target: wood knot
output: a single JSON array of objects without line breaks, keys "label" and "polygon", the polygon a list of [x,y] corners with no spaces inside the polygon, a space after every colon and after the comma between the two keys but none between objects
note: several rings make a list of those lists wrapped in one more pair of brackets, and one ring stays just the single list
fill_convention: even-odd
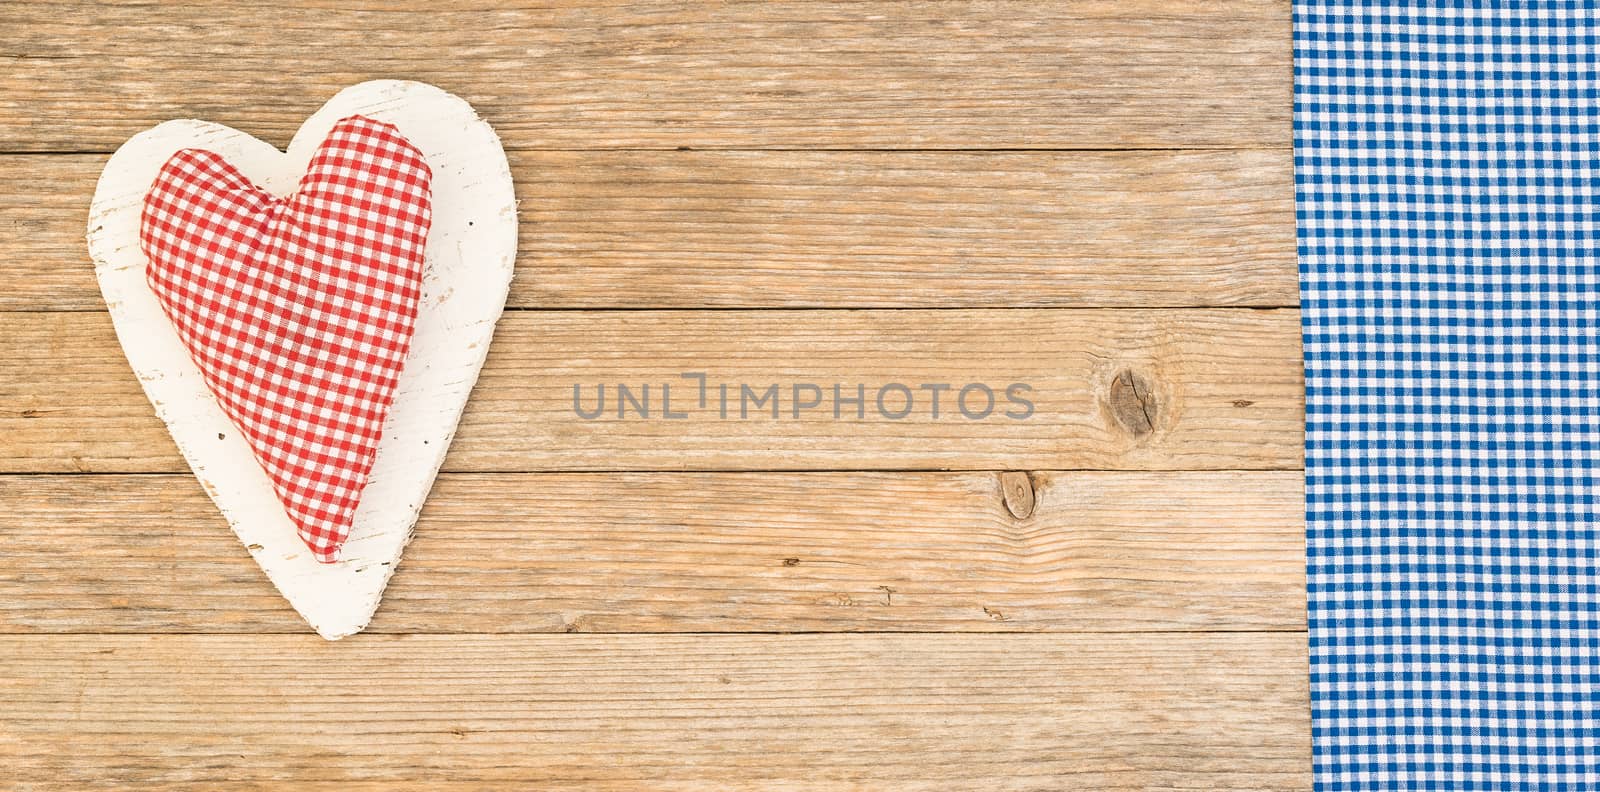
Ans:
[{"label": "wood knot", "polygon": [[1149,380],[1129,369],[1123,369],[1115,374],[1111,382],[1107,399],[1108,405],[1115,420],[1125,431],[1137,438],[1153,433],[1157,425],[1158,411],[1154,389]]},{"label": "wood knot", "polygon": [[1017,519],[1027,519],[1033,513],[1035,506],[1035,493],[1030,476],[1026,472],[1009,471],[1001,473],[1000,480],[1003,500],[1008,511]]}]

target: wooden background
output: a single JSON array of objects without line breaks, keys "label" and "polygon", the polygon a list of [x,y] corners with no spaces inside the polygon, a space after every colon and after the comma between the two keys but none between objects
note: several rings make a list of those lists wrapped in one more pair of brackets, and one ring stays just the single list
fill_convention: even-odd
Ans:
[{"label": "wooden background", "polygon": [[[882,3],[363,2],[0,4],[0,789],[277,787],[300,790],[547,788],[734,790],[1304,789],[1310,785],[1303,585],[1302,400],[1292,206],[1288,0]],[[312,635],[266,582],[192,479],[120,354],[82,242],[90,194],[106,155],[130,135],[170,117],[205,117],[284,145],[301,120],[341,87],[375,77],[428,80],[471,101],[505,139],[521,197],[522,245],[509,311],[413,543],[368,633],[331,645]],[[739,381],[1031,382],[1039,412],[1031,421],[874,420],[580,421],[569,410],[571,383],[656,381],[689,369]]]}]

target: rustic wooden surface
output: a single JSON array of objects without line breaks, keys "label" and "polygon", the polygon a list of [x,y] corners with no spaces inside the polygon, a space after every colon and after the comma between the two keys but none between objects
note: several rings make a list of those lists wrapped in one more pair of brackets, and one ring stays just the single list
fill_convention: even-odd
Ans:
[{"label": "rustic wooden surface", "polygon": [[[410,548],[369,631],[398,633],[786,631],[1032,631],[1295,630],[1302,623],[1303,551],[1298,473],[1287,471],[1141,473],[1040,471],[1020,476],[1008,494],[1003,473],[750,473],[444,474],[437,483]],[[304,632],[304,625],[247,560],[192,476],[183,475],[0,476],[0,535],[6,536],[4,576],[0,576],[0,633],[57,632],[92,624],[100,632]]]},{"label": "rustic wooden surface", "polygon": [[[1303,405],[1296,311],[1286,310],[1172,309],[964,310],[944,311],[518,311],[505,316],[443,469],[477,471],[707,469],[1284,469],[1300,464]],[[0,313],[0,436],[0,472],[173,472],[187,469],[128,366],[105,314],[100,312]],[[1037,414],[1024,421],[995,416],[973,421],[958,415],[948,394],[939,420],[924,408],[897,422],[879,418],[872,402],[863,421],[847,407],[834,420],[832,386],[840,383],[846,396],[887,383],[986,383],[999,392],[1015,381],[1030,384]],[[660,385],[675,385],[675,411],[686,412],[699,392],[683,372],[705,372],[710,383],[750,384],[756,390],[803,381],[827,388],[824,405],[794,418],[789,401],[780,403],[780,415],[721,416],[717,397],[682,420],[660,419]],[[593,410],[598,385],[656,388],[655,419],[616,418],[614,395],[603,417],[582,421],[573,411],[573,384],[584,387],[581,404]],[[1125,404],[1117,379],[1130,373],[1148,383],[1135,404]]]},{"label": "rustic wooden surface", "polygon": [[[602,151],[511,151],[510,157],[523,216],[517,273],[508,304],[511,308],[899,307],[928,308],[1015,306],[1293,306],[1298,298],[1293,253],[1291,161],[1287,151],[994,152]],[[15,158],[0,175],[0,248],[15,253],[16,276],[0,283],[0,310],[100,310],[104,307],[92,274],[80,265],[87,208],[77,197],[94,187],[103,155]]]},{"label": "rustic wooden surface", "polygon": [[[1300,379],[1289,142],[1288,2],[644,3],[459,3],[7,4],[0,13],[0,568],[0,788],[861,790],[1302,789],[1310,786],[1304,619]],[[257,570],[187,471],[118,351],[82,242],[89,198],[105,156],[128,136],[166,118],[200,116],[280,143],[338,87],[381,76],[428,80],[473,102],[506,139],[522,206],[521,254],[509,312],[411,547],[368,633],[330,645],[309,634]],[[572,384],[664,382],[688,370],[733,382],[1030,382],[1039,413],[1029,421],[791,418],[581,421],[570,410]]]},{"label": "rustic wooden surface", "polygon": [[[409,635],[330,644],[314,636],[56,635],[14,637],[0,649],[0,692],[8,701],[9,738],[0,748],[9,771],[24,778],[53,777],[77,789],[108,777],[210,789],[247,767],[260,776],[377,782],[431,776],[485,787],[543,781],[564,787],[766,790],[771,788],[1016,789],[1270,788],[1297,784],[1306,746],[1300,701],[1307,694],[1300,637],[1291,633],[939,635]],[[369,687],[374,673],[394,686],[385,692]]]}]

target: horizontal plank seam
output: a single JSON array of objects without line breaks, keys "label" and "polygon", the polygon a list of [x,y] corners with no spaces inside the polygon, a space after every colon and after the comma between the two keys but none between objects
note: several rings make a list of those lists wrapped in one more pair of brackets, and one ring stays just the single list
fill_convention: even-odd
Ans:
[{"label": "horizontal plank seam", "polygon": [[[1039,311],[1062,310],[1126,311],[1216,310],[1225,309],[1250,310],[1300,310],[1300,304],[1223,304],[1088,305],[1057,306],[1041,305],[957,305],[935,306],[884,306],[869,304],[830,305],[740,306],[713,306],[689,308],[678,306],[565,306],[553,307],[505,306],[506,313],[603,313],[690,312],[705,313],[754,312],[837,312],[860,311],[886,312],[895,311],[949,312],[966,311]],[[106,313],[105,309],[89,307],[13,307],[0,309],[0,313],[19,314],[85,314]]]},{"label": "horizontal plank seam", "polygon": [[[891,148],[831,147],[666,146],[652,147],[548,147],[504,145],[507,152],[549,153],[678,152],[749,152],[906,154],[923,153],[1015,153],[1019,154],[1062,153],[1178,152],[1191,153],[1216,152],[1293,152],[1292,144],[1270,146],[1251,145],[1235,146],[1217,146],[1101,147],[986,147],[964,148]],[[0,149],[0,157],[27,157],[93,155],[110,155],[114,150],[103,149],[54,149],[48,150]]]},{"label": "horizontal plank seam", "polygon": [[[506,306],[504,310],[509,313],[690,313],[827,312],[948,312],[968,311],[1094,312],[1187,311],[1275,311],[1298,310],[1299,304],[1250,304],[1174,305],[1073,305],[1069,306],[1031,305],[962,305],[927,307],[905,306],[771,306],[649,307],[645,306],[607,307],[554,306],[550,307]],[[108,310],[99,308],[0,308],[0,316],[8,314],[108,314]]]},{"label": "horizontal plank seam", "polygon": [[[804,630],[784,631],[762,630],[740,631],[588,631],[566,632],[559,631],[453,632],[385,632],[369,630],[360,635],[390,637],[405,636],[493,637],[514,636],[562,636],[570,638],[627,636],[633,637],[687,636],[726,637],[761,636],[918,635],[980,635],[1001,636],[1063,635],[1073,636],[1186,634],[1191,635],[1307,635],[1307,629],[1275,629],[1253,628],[1229,629],[1166,629],[1155,628],[1147,630]],[[129,631],[107,632],[85,631],[52,631],[0,632],[6,638],[42,638],[92,635],[115,638],[141,636],[207,636],[230,637],[298,635],[314,636],[303,629],[297,630],[287,629],[280,632],[257,631],[243,632],[194,632]],[[346,640],[361,641],[359,635]]]},{"label": "horizontal plank seam", "polygon": [[[802,474],[829,474],[852,473],[875,474],[910,473],[1002,473],[1025,469],[1037,473],[1128,473],[1140,475],[1174,473],[1234,474],[1272,472],[1302,472],[1303,468],[1188,468],[1149,469],[1037,467],[1021,468],[978,467],[953,469],[939,468],[803,468],[785,469],[719,468],[673,469],[641,468],[637,469],[549,469],[472,471],[441,469],[440,475],[460,476],[465,475],[582,475],[652,473],[675,474],[761,474],[769,473]],[[9,478],[61,476],[105,476],[188,477],[190,473],[173,471],[77,471],[73,472],[27,471],[0,472],[0,481]]]},{"label": "horizontal plank seam", "polygon": [[[1039,473],[1123,473],[1138,475],[1193,473],[1221,474],[1266,473],[1304,473],[1302,467],[1222,468],[1090,468],[1022,467],[1006,468],[984,467],[834,468],[584,468],[506,469],[475,470],[442,468],[439,475],[507,476],[512,475],[603,475],[662,474],[685,475],[790,474],[878,474],[999,473],[1021,470]],[[123,471],[100,470],[96,471],[13,471],[0,473],[0,479],[59,476],[158,476],[181,477],[191,475],[181,471]]]}]

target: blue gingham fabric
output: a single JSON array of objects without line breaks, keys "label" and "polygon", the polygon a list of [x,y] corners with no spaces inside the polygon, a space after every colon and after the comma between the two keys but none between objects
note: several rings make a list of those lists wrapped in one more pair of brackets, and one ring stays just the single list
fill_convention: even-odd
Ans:
[{"label": "blue gingham fabric", "polygon": [[1588,2],[1341,3],[1295,2],[1295,157],[1307,392],[1308,583],[1314,774],[1320,790],[1600,790],[1600,595],[1597,591],[1596,473],[1600,466],[1600,87],[1595,66],[1600,12]]}]

